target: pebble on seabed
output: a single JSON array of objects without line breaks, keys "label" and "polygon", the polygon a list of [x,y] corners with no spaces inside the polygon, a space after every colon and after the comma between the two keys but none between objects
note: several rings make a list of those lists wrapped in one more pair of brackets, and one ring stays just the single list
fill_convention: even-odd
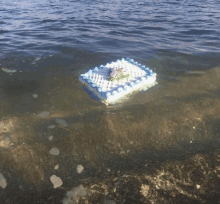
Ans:
[{"label": "pebble on seabed", "polygon": [[10,138],[9,137],[5,137],[0,143],[0,147],[7,148],[9,147],[10,143]]},{"label": "pebble on seabed", "polygon": [[125,154],[125,151],[123,150],[119,152],[121,153],[119,154]]},{"label": "pebble on seabed", "polygon": [[40,57],[38,57],[34,60],[37,61],[38,61],[42,58]]},{"label": "pebble on seabed", "polygon": [[74,188],[71,190],[66,192],[66,197],[64,197],[63,202],[62,200],[63,204],[75,204],[80,197],[85,197],[83,196],[89,195],[87,196],[91,195],[90,191],[89,191],[85,188],[84,188],[82,184],[78,186],[79,187]]},{"label": "pebble on seabed", "polygon": [[60,125],[65,127],[68,126],[68,125],[64,119],[62,119],[56,118],[55,121],[56,123],[60,124]]},{"label": "pebble on seabed", "polygon": [[55,125],[52,125],[48,126],[49,129],[51,129],[55,128]]},{"label": "pebble on seabed", "polygon": [[33,98],[37,99],[38,98],[38,94],[32,94]]},{"label": "pebble on seabed", "polygon": [[84,167],[82,165],[78,165],[77,168],[77,172],[80,173],[84,170]]},{"label": "pebble on seabed", "polygon": [[49,140],[52,140],[53,138],[53,136],[49,136]]},{"label": "pebble on seabed", "polygon": [[104,204],[115,204],[117,203],[113,200],[106,200],[105,199]]},{"label": "pebble on seabed", "polygon": [[57,170],[59,168],[59,164],[55,165],[54,169]]},{"label": "pebble on seabed", "polygon": [[196,184],[196,188],[199,189],[200,187],[200,185]]},{"label": "pebble on seabed", "polygon": [[49,150],[49,154],[56,156],[60,154],[58,153],[60,153],[58,148],[54,147],[53,148]]},{"label": "pebble on seabed", "polygon": [[39,112],[38,116],[43,117],[49,116],[50,112],[49,114],[49,111],[44,111],[40,113]]},{"label": "pebble on seabed", "polygon": [[17,72],[17,70],[4,68],[0,68],[3,69],[1,70],[7,73],[13,73]]},{"label": "pebble on seabed", "polygon": [[0,173],[0,187],[4,188],[2,189],[6,188],[7,184],[7,182],[4,176]]},{"label": "pebble on seabed", "polygon": [[54,186],[52,187],[56,189],[57,188],[63,185],[62,179],[61,178],[56,176],[57,175],[52,175],[50,178],[50,180]]}]

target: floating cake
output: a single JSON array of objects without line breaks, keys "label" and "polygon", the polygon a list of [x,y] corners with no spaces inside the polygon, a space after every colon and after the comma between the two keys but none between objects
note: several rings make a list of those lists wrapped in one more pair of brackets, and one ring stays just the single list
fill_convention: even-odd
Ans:
[{"label": "floating cake", "polygon": [[93,69],[85,73],[80,75],[79,79],[87,88],[90,91],[100,100],[104,103],[108,105],[109,104],[114,103],[121,99],[125,96],[135,91],[140,90],[145,90],[155,85],[156,83],[156,73],[150,69],[136,62],[132,59],[126,58],[127,59],[122,58],[122,59],[115,62],[107,63],[106,65],[102,65]]}]

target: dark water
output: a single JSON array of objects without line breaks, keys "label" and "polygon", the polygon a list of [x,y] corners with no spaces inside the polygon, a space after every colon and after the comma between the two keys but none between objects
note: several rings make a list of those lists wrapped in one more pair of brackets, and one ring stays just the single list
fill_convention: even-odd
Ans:
[{"label": "dark water", "polygon": [[[140,1],[85,1],[48,0],[40,1],[0,1],[0,153],[0,171],[7,183],[7,187],[0,176],[0,188],[4,188],[0,193],[0,198],[6,203],[61,203],[67,191],[82,184],[92,192],[88,199],[77,203],[104,203],[104,200],[114,200],[118,203],[193,203],[214,203],[213,198],[219,199],[220,167],[219,153],[220,145],[220,36],[220,1]],[[78,80],[79,75],[88,69],[123,57],[129,57],[147,66],[152,67],[157,74],[158,85],[146,91],[131,95],[130,99],[124,103],[108,107],[89,97],[82,87]],[[63,185],[55,190],[50,180],[51,174],[62,178]],[[60,152],[57,156],[50,155],[49,150],[56,146]],[[77,165],[84,165],[83,173],[77,173]],[[12,69],[15,73],[6,73],[4,69]],[[59,169],[53,169],[58,163]]]}]

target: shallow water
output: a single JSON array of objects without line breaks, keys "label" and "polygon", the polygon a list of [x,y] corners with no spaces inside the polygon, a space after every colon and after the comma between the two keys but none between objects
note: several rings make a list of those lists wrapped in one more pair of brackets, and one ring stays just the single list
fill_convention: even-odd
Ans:
[{"label": "shallow water", "polygon": [[[189,203],[193,201],[213,203],[207,195],[219,198],[219,185],[215,181],[219,181],[220,92],[219,43],[219,5],[217,1],[196,2],[158,1],[139,2],[123,1],[34,1],[28,3],[21,0],[15,2],[3,1],[0,5],[2,14],[1,47],[0,69],[0,172],[6,179],[1,178],[0,186],[5,189],[0,192],[1,198],[9,203],[21,202],[44,203],[62,203],[67,191],[78,186],[82,195],[84,192],[79,185],[83,184],[90,192],[87,203],[104,203],[104,200],[112,199],[119,203],[175,203],[182,202]],[[127,102],[113,106],[107,106],[91,98],[83,89],[78,79],[79,75],[89,69],[122,57],[129,57],[153,69],[157,74],[157,85],[144,92],[133,94]],[[63,185],[54,189],[50,179],[53,174],[62,179]],[[83,165],[82,173],[78,173],[77,166]],[[140,190],[136,197],[132,197],[136,188]],[[50,152],[55,148],[56,152],[52,156]],[[128,191],[122,191],[129,186]]]}]

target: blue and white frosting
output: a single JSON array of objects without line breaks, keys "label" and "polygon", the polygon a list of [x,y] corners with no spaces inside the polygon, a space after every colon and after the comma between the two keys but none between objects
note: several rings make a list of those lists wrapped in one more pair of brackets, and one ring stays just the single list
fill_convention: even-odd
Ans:
[{"label": "blue and white frosting", "polygon": [[[98,97],[103,101],[108,101],[110,102],[116,100],[138,88],[156,81],[156,73],[155,73],[144,65],[142,65],[134,61],[133,59],[127,58],[126,59],[122,58],[122,59],[115,62],[108,63],[105,65],[101,65],[98,67],[96,67],[92,70],[90,70],[83,74],[81,74],[79,78],[81,82],[85,84],[91,91],[95,92]],[[113,82],[109,80],[109,76],[110,68],[121,67],[121,68],[125,67],[130,73],[128,78],[120,81],[113,81]]]}]

